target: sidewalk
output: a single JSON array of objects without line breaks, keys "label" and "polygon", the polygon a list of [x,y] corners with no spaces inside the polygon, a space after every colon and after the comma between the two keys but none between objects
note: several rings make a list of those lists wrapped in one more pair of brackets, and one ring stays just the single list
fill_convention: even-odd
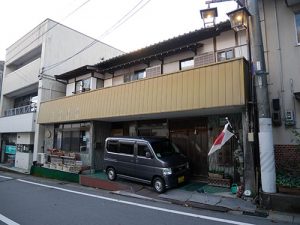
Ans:
[{"label": "sidewalk", "polygon": [[175,189],[169,190],[163,194],[156,194],[151,188],[147,187],[133,188],[131,184],[126,190],[112,191],[111,193],[129,197],[138,198],[153,201],[165,202],[170,203],[187,206],[209,210],[232,213],[233,214],[237,214],[263,217],[270,220],[276,222],[277,221],[286,222],[294,224],[300,224],[300,214],[275,211],[270,211],[258,209],[252,202],[237,198],[226,197],[213,194],[199,193],[196,191],[191,192],[179,189]]},{"label": "sidewalk", "polygon": [[198,187],[190,188],[191,185],[181,186],[180,188],[174,189],[169,190],[162,194],[159,194],[154,191],[151,186],[144,185],[133,182],[127,181],[120,179],[116,181],[111,181],[107,180],[105,174],[99,174],[95,175],[80,175],[80,184],[108,190],[115,194],[139,198],[145,198],[157,201],[157,200],[162,201],[170,202],[176,204],[184,205],[193,207],[225,212],[232,211],[238,211],[242,213],[246,213],[252,215],[256,215],[256,205],[249,201],[237,198],[233,195],[229,193],[229,189],[223,188],[218,188],[221,190],[228,190],[228,192],[211,194],[207,193],[199,193],[196,188]]},{"label": "sidewalk", "polygon": [[0,164],[0,170],[6,171],[10,171],[18,173],[26,174],[30,174],[30,171],[23,169],[10,166],[8,166],[5,164]]},{"label": "sidewalk", "polygon": [[179,188],[168,190],[165,193],[161,194],[156,193],[151,186],[141,184],[121,179],[117,179],[116,181],[109,181],[104,174],[99,174],[95,175],[82,175],[80,180],[85,181],[87,177],[89,182],[90,183],[81,185],[90,186],[97,185],[94,187],[106,189],[110,191],[114,194],[130,197],[143,199],[153,201],[165,202],[175,204],[216,211],[247,215],[264,217],[271,220],[278,221],[288,222],[296,224],[300,224],[300,214],[264,210],[258,209],[254,203],[236,197],[229,193],[220,193],[214,194],[204,193],[200,193],[196,190],[190,190],[184,186]]}]

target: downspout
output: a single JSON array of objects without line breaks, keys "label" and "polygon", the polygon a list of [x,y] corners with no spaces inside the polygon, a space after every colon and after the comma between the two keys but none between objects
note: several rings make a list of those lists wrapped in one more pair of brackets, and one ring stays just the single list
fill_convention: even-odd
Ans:
[{"label": "downspout", "polygon": [[283,95],[285,91],[284,89],[283,74],[283,68],[282,57],[281,44],[280,39],[279,28],[278,17],[277,0],[274,1],[275,11],[275,16],[277,32],[278,46],[279,55],[280,65],[280,95],[282,102],[282,107],[285,112],[285,104],[284,95]]}]

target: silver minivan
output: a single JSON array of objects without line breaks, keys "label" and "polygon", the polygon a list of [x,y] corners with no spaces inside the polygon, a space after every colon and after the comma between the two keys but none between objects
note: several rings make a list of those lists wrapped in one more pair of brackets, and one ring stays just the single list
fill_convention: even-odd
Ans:
[{"label": "silver minivan", "polygon": [[115,180],[117,176],[127,179],[153,185],[156,192],[163,193],[168,188],[176,187],[179,184],[183,183],[188,179],[189,173],[189,165],[186,157],[180,153],[178,148],[167,138],[153,137],[110,137],[105,140],[104,163],[104,168],[109,180]]}]

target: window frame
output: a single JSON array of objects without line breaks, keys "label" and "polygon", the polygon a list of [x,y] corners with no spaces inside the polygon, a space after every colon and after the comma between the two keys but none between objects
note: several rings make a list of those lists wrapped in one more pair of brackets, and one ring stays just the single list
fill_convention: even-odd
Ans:
[{"label": "window frame", "polygon": [[[184,70],[194,68],[195,64],[195,62],[194,57],[189,57],[191,58],[186,58],[179,61],[179,70]],[[184,66],[183,68],[182,63],[187,62],[189,61],[193,61],[193,65],[188,66]]]},{"label": "window frame", "polygon": [[[89,78],[78,80],[75,81],[75,88],[74,93],[78,93],[87,91],[91,90],[91,79],[89,76]],[[88,81],[89,87],[84,87],[84,85],[86,81]],[[79,91],[77,88],[77,84],[81,85],[79,87]]]},{"label": "window frame", "polygon": [[[141,69],[143,70],[139,70],[132,72],[134,73],[126,74],[125,74],[123,79],[124,83],[126,83],[138,80],[145,79],[146,77],[146,69]],[[142,74],[142,72],[144,76],[140,78],[139,75],[140,74]]]},{"label": "window frame", "polygon": [[[89,154],[90,148],[90,124],[86,123],[69,123],[67,124],[60,124],[56,126],[54,133],[55,133],[54,138],[54,147],[62,150],[68,152],[74,152],[84,154]],[[65,137],[69,138],[69,143],[66,144],[66,142]],[[68,148],[64,147],[68,146]]]},{"label": "window frame", "polygon": [[[235,55],[234,48],[229,48],[227,49],[226,49],[218,51],[216,55],[217,55],[217,62],[220,62],[233,59],[235,58]],[[225,59],[221,60],[220,59],[220,54],[223,54],[221,53],[225,53]],[[228,52],[229,52],[232,51],[232,57],[230,58],[228,58]]]},{"label": "window frame", "polygon": [[[135,143],[134,142],[120,141],[119,142],[119,146],[118,153],[122,155],[130,156],[134,156]],[[131,145],[132,147],[132,153],[129,153],[121,152],[121,146],[124,145]]]},{"label": "window frame", "polygon": [[[148,151],[150,154],[151,155],[153,155],[150,147],[147,143],[141,142],[137,142],[136,145],[136,157],[139,158],[150,159],[146,157],[146,154],[145,156],[139,155],[139,146],[142,146],[147,147]],[[147,152],[146,150],[145,152]]]}]

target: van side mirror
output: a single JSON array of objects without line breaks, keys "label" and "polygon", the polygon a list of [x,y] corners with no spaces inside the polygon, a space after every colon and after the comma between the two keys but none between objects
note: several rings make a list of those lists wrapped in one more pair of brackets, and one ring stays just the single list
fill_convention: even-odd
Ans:
[{"label": "van side mirror", "polygon": [[146,152],[146,158],[152,158],[152,156],[150,152]]}]

